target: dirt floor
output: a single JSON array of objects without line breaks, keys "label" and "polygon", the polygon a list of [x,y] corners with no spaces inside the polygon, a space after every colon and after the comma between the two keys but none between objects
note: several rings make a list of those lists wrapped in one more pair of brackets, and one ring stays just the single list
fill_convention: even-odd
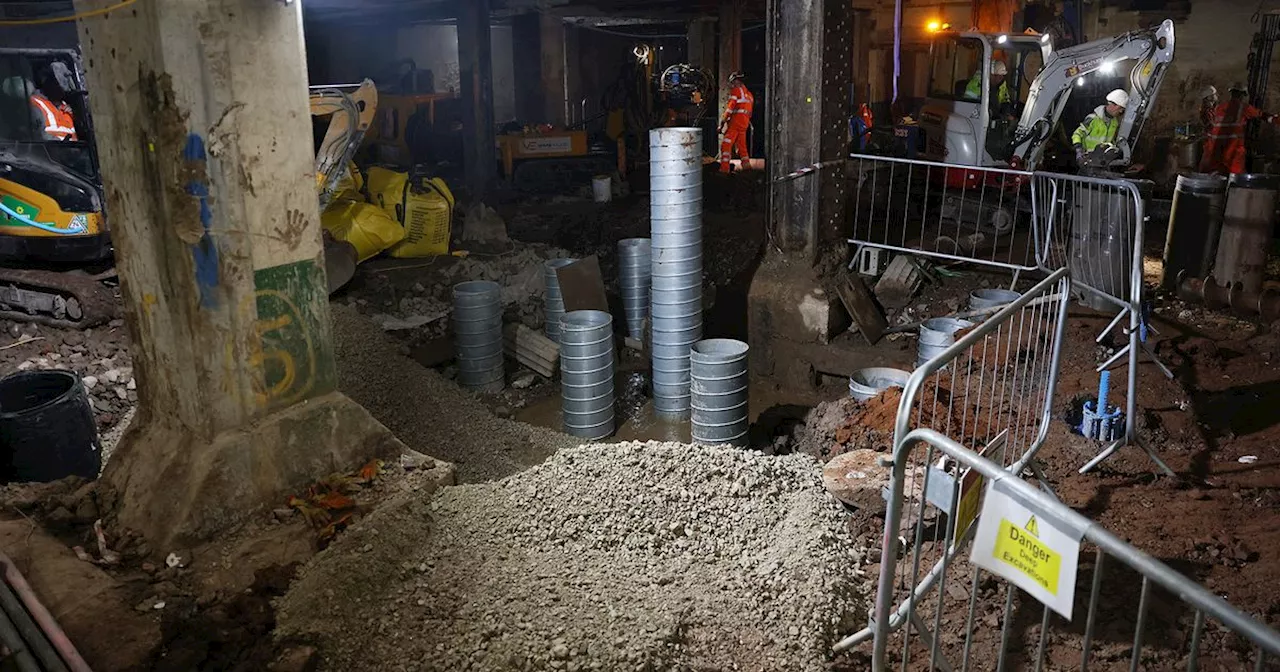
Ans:
[{"label": "dirt floor", "polygon": [[[1041,455],[1048,483],[1063,501],[1272,627],[1280,624],[1280,425],[1274,412],[1280,402],[1280,325],[1256,325],[1158,296],[1153,349],[1177,376],[1170,381],[1149,361],[1140,366],[1140,436],[1179,474],[1161,477],[1141,450],[1126,447],[1089,475],[1075,472],[1099,447],[1068,430],[1066,418],[1098,382],[1092,367],[1118,344],[1093,342],[1106,317],[1073,307],[1051,432]],[[414,449],[457,464],[459,482],[480,483],[520,473],[577,441],[556,432],[557,383],[512,366],[508,389],[497,395],[464,395],[452,382],[451,347],[443,316],[451,284],[466,279],[503,278],[506,318],[537,329],[541,325],[541,262],[552,257],[598,255],[606,279],[616,267],[616,240],[647,233],[647,205],[640,195],[604,206],[572,199],[512,202],[498,207],[514,242],[507,246],[475,249],[464,259],[371,261],[333,302],[341,387]],[[0,519],[0,545],[29,577],[97,670],[302,670],[326,657],[313,640],[275,639],[274,602],[326,541],[305,516],[286,507],[263,514],[239,531],[199,549],[155,549],[108,526],[105,546],[121,560],[108,564],[92,528],[110,507],[91,487],[74,481],[41,488],[5,488]],[[846,400],[810,411],[814,402],[847,396],[845,380],[827,376],[826,385],[800,399],[781,390],[753,391],[753,445],[767,452],[801,451],[824,460],[848,447],[888,449],[896,404],[890,394],[866,409]],[[707,179],[707,335],[746,338],[746,290],[765,241],[758,176]],[[126,333],[117,323],[81,333],[0,322],[0,376],[24,368],[70,368],[95,379],[91,394],[100,431],[118,430],[136,403]],[[1104,603],[1093,669],[1126,669],[1138,581],[1112,564],[1104,575],[1109,599]],[[1009,285],[1008,278],[954,268],[890,319],[896,324],[956,311],[973,288]],[[1145,669],[1184,668],[1186,615],[1169,596],[1159,596]],[[414,465],[391,464],[357,497],[362,515],[426,482]],[[869,548],[865,573],[875,576],[883,519],[855,510],[847,521],[857,545]],[[1078,663],[1080,625],[1057,620],[1049,644],[1050,670]],[[1021,597],[1015,601],[1014,642],[1030,648],[1039,641],[1040,610]],[[680,439],[643,421],[642,399],[630,401],[618,439]],[[1205,643],[1218,669],[1242,669],[1243,657],[1233,639],[1211,629]],[[987,580],[978,585],[983,632],[998,631],[1005,594]],[[914,338],[898,337],[875,346],[878,355],[908,365],[914,358]],[[959,565],[948,599],[968,605],[968,567]],[[839,669],[866,669],[864,649],[834,661]],[[946,616],[944,641],[952,647],[965,619]],[[1080,575],[1091,579],[1092,554],[1086,552]],[[639,371],[644,365],[632,356],[623,369]],[[998,642],[983,634],[982,645],[992,652]]]}]

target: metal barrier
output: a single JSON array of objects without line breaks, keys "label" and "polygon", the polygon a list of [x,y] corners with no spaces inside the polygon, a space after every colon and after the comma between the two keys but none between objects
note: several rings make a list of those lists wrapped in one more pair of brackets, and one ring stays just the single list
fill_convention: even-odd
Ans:
[{"label": "metal barrier", "polygon": [[[877,598],[870,630],[874,641],[871,670],[881,672],[899,664],[901,670],[1042,669],[1049,660],[1055,669],[1088,669],[1099,640],[1108,639],[1108,669],[1127,654],[1131,672],[1143,667],[1144,645],[1160,636],[1163,652],[1177,651],[1178,662],[1165,661],[1150,669],[1200,668],[1205,640],[1216,639],[1218,654],[1234,659],[1211,661],[1223,669],[1266,669],[1268,662],[1280,660],[1280,634],[1245,614],[1177,572],[1140,551],[990,459],[933,430],[918,429],[900,437],[894,451],[891,493],[886,518]],[[1093,547],[1092,572],[1072,572],[1078,595],[1072,629],[1061,627],[1063,620],[1011,584],[984,580],[983,574],[996,578],[958,555],[973,538],[974,524],[958,536],[952,523],[962,514],[963,501],[953,496],[949,506],[932,512],[932,532],[924,527],[931,503],[915,494],[909,482],[913,465],[922,461],[928,465],[941,456],[957,464],[953,483],[978,474],[988,482],[987,497],[995,488],[1025,508],[1057,523],[1072,537]],[[917,521],[907,555],[898,553],[904,511]],[[1132,622],[1119,624],[1098,616],[1101,609],[1131,614]],[[837,644],[836,651],[846,650],[867,638],[860,633]],[[921,575],[925,555],[939,558],[936,566]],[[970,580],[947,582],[950,574],[967,571]],[[1116,572],[1135,571],[1141,583]],[[1040,610],[1038,629],[1033,615],[1027,607]],[[1169,604],[1169,597],[1181,604],[1181,611]],[[953,626],[963,618],[958,637]],[[1207,619],[1222,627],[1206,628]],[[1023,647],[1011,642],[1020,637]]]},{"label": "metal barrier", "polygon": [[848,157],[848,172],[856,179],[852,236],[848,241],[857,247],[855,262],[869,249],[881,249],[1003,268],[1016,272],[1034,270],[1038,267],[1038,228],[1029,224],[1036,221],[1033,174],[1009,169],[967,167],[926,161],[855,154]]},{"label": "metal barrier", "polygon": [[1117,310],[1113,320],[1098,335],[1095,341],[1100,343],[1114,330],[1126,321],[1127,344],[1096,369],[1101,372],[1128,356],[1125,434],[1081,468],[1082,473],[1092,469],[1124,445],[1136,445],[1143,449],[1161,470],[1172,476],[1172,470],[1136,436],[1137,369],[1140,355],[1145,351],[1169,379],[1174,376],[1156,357],[1146,344],[1146,333],[1150,328],[1145,322],[1142,299],[1145,199],[1138,182],[1121,179],[1109,179],[1050,173],[1036,173],[1033,180],[1037,236],[1044,244],[1038,253],[1039,267],[1047,271],[1069,267],[1073,288],[1080,292],[1085,304],[1102,311]]},{"label": "metal barrier", "polygon": [[[956,438],[974,450],[994,445],[990,459],[1013,473],[1036,469],[1034,457],[1048,435],[1065,330],[1070,283],[1067,269],[1059,269],[988,319],[968,330],[950,347],[915,370],[904,387],[897,414],[895,430],[895,455],[912,429],[930,429]],[[936,471],[933,464],[923,460],[906,466],[910,476],[907,486],[913,500],[938,502],[942,510],[949,510],[950,485],[939,486],[943,478],[928,479]],[[875,631],[870,626],[842,642],[845,649],[871,639]],[[908,519],[902,526],[903,531],[924,524],[924,518]],[[930,586],[943,566],[940,558],[930,558],[934,573]],[[897,539],[896,533],[885,540]]]},{"label": "metal barrier", "polygon": [[929,428],[954,437],[975,450],[987,445],[1004,433],[1006,438],[998,463],[1020,470],[1031,466],[1035,454],[1047,435],[1064,339],[1070,284],[1067,269],[1058,270],[984,321],[959,333],[956,343],[915,369],[904,388],[895,425],[895,445],[914,428]]}]

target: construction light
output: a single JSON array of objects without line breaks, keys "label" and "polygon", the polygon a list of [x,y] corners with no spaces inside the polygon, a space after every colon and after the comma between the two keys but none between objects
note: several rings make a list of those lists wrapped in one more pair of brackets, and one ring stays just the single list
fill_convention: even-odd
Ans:
[{"label": "construction light", "polygon": [[926,27],[929,32],[937,32],[942,29],[943,25],[940,21],[934,20],[928,23]]}]

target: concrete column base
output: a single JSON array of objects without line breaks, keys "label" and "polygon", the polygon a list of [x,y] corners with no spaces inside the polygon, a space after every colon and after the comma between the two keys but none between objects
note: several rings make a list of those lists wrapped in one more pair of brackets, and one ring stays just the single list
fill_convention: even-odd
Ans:
[{"label": "concrete column base", "polygon": [[[335,392],[293,405],[244,428],[217,434],[211,441],[202,440],[188,430],[140,415],[121,441],[105,470],[103,481],[116,498],[117,524],[139,531],[158,549],[195,544],[246,519],[256,512],[282,506],[287,496],[329,474],[354,470],[370,459],[396,457],[410,450],[361,406]],[[432,468],[449,470],[445,483],[454,483],[453,465],[437,461]]]},{"label": "concrete column base", "polygon": [[849,320],[835,293],[827,291],[817,270],[800,255],[787,255],[770,249],[755,274],[748,295],[748,319],[752,377],[773,379],[791,389],[809,389],[816,384],[816,370],[822,359],[820,350],[829,349],[828,342],[848,328]]}]

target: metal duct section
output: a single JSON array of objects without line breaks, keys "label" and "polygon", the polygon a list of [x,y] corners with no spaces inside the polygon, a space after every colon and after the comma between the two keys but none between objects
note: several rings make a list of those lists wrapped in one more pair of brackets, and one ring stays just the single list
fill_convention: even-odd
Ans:
[{"label": "metal duct section", "polygon": [[649,316],[652,261],[651,241],[647,238],[631,238],[619,241],[618,247],[619,267],[619,287],[627,323],[628,335],[636,339],[643,339],[644,335],[643,327],[645,319]]},{"label": "metal duct section", "polygon": [[544,276],[546,288],[544,311],[544,332],[551,340],[559,342],[560,321],[565,311],[564,302],[557,275],[557,269],[562,268],[576,262],[578,259],[565,258],[548,260],[544,265]]},{"label": "metal duct section", "polygon": [[654,410],[658,415],[683,418],[690,411],[690,349],[702,336],[702,131],[695,128],[663,128],[650,131],[651,265],[651,296],[650,313]]},{"label": "metal duct section", "polygon": [[692,401],[691,433],[693,442],[710,445],[725,444],[746,446],[749,426],[748,403],[748,345],[740,341],[728,339],[707,339],[694,344],[691,349],[691,385]]},{"label": "metal duct section", "polygon": [[615,430],[613,319],[608,312],[590,310],[567,312],[561,320],[561,371],[563,426],[567,434],[591,440],[602,439],[612,434]]},{"label": "metal duct section", "polygon": [[488,281],[467,281],[453,286],[453,312],[451,320],[455,338],[455,349],[459,369],[458,381],[463,388],[485,392],[495,392],[503,389],[504,384],[501,288],[497,283]]}]

